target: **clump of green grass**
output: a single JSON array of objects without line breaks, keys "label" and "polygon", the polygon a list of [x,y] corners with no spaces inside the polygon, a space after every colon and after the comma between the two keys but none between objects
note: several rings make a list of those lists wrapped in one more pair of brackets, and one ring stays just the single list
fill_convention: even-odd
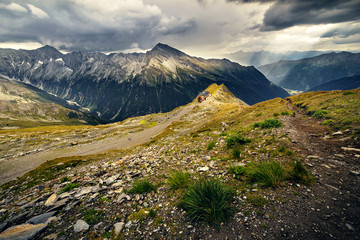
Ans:
[{"label": "clump of green grass", "polygon": [[302,163],[301,161],[294,161],[288,174],[289,174],[289,179],[298,182],[302,183],[306,185],[309,185],[313,183],[315,179],[313,175],[308,171]]},{"label": "clump of green grass", "polygon": [[230,165],[228,169],[228,172],[235,175],[235,178],[239,179],[244,175],[246,171],[246,167],[242,166],[238,166]]},{"label": "clump of green grass", "polygon": [[211,141],[207,146],[207,150],[209,151],[213,149],[216,145],[216,141]]},{"label": "clump of green grass", "polygon": [[284,111],[280,113],[282,114],[280,115],[287,116],[291,114],[289,111]]},{"label": "clump of green grass", "polygon": [[312,116],[316,118],[321,118],[325,116],[327,113],[328,115],[328,111],[323,109],[318,109],[320,110],[316,110],[313,114]]},{"label": "clump of green grass", "polygon": [[344,92],[343,95],[345,96],[353,94],[356,94],[353,92]]},{"label": "clump of green grass", "polygon": [[256,194],[251,194],[253,195],[248,195],[247,198],[247,202],[251,204],[256,207],[262,207],[269,203],[269,201],[265,198]]},{"label": "clump of green grass", "polygon": [[76,188],[80,186],[80,184],[78,183],[67,183],[65,187],[60,190],[58,194],[61,194],[65,192],[71,191]]},{"label": "clump of green grass", "polygon": [[275,187],[279,185],[284,178],[285,176],[285,171],[284,167],[282,163],[278,161],[270,160],[272,161],[266,161],[255,163],[250,163],[246,171],[246,174],[250,182],[255,182],[260,184],[265,187]]},{"label": "clump of green grass", "polygon": [[131,193],[139,194],[146,193],[154,191],[156,191],[156,188],[153,184],[146,180],[139,180],[135,181],[132,187],[128,192]]},{"label": "clump of green grass", "polygon": [[72,180],[71,179],[67,177],[62,177],[60,181],[61,181],[61,183],[67,182]]},{"label": "clump of green grass", "polygon": [[279,113],[274,113],[273,116],[275,117],[279,116]]},{"label": "clump of green grass", "polygon": [[239,159],[240,158],[241,150],[238,148],[234,148],[232,151],[232,157],[236,159]]},{"label": "clump of green grass", "polygon": [[232,135],[227,138],[226,139],[227,144],[227,148],[234,148],[232,147],[243,145],[251,142],[251,139],[247,138],[242,135],[238,134],[234,135]]},{"label": "clump of green grass", "polygon": [[326,126],[331,125],[329,126],[333,126],[335,122],[331,119],[326,119],[328,120],[324,120],[321,124]]},{"label": "clump of green grass", "polygon": [[267,119],[262,122],[258,122],[253,125],[254,128],[258,128],[258,127],[262,129],[266,129],[277,128],[282,126],[282,122],[280,120],[276,119]]},{"label": "clump of green grass", "polygon": [[95,224],[99,222],[103,219],[104,213],[104,212],[100,210],[90,209],[85,211],[84,212],[84,217],[83,217],[85,222],[91,225]]},{"label": "clump of green grass", "polygon": [[185,210],[190,221],[195,222],[203,222],[211,224],[216,224],[220,222],[224,222],[228,220],[233,214],[233,210],[230,204],[232,201],[234,196],[234,192],[227,186],[222,183],[218,180],[212,179],[202,179],[186,191],[184,196],[179,205]]},{"label": "clump of green grass", "polygon": [[180,171],[176,171],[169,176],[168,181],[169,184],[171,189],[175,189],[174,190],[182,188],[187,188],[190,182],[191,178],[190,174],[188,172]]}]

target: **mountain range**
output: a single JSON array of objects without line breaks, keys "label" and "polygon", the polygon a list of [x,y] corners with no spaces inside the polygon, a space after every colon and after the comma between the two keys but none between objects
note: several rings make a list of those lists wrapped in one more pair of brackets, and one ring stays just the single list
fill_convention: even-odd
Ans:
[{"label": "mountain range", "polygon": [[355,89],[360,87],[360,75],[355,75],[357,76],[348,77],[335,80],[322,84],[311,89],[308,91],[317,91],[321,90],[322,91],[341,90],[348,90]]},{"label": "mountain range", "polygon": [[323,54],[315,57],[302,59],[294,61],[281,61],[266,65],[260,66],[258,69],[272,82],[284,88],[305,91],[322,84],[335,80],[360,74],[360,53],[354,53],[346,52],[334,53]]},{"label": "mountain range", "polygon": [[308,58],[316,56],[327,53],[322,51],[295,51],[281,52],[261,51],[249,52],[243,51],[236,52],[224,55],[227,58],[238,63],[246,66],[251,65],[256,67],[272,63],[283,60],[297,60],[305,58]]},{"label": "mountain range", "polygon": [[133,53],[129,54],[119,53],[106,55],[98,52],[76,52],[63,54],[51,46],[47,46],[34,50],[22,50],[0,49],[0,73],[10,78],[21,81],[67,101],[90,113],[108,121],[119,121],[129,117],[158,112],[166,112],[192,101],[200,92],[213,83],[220,84],[225,84],[233,94],[248,104],[254,104],[258,102],[277,97],[284,97],[288,96],[286,91],[267,80],[265,76],[254,67],[246,67],[225,59],[204,59],[190,56],[167,45],[159,43],[151,50],[145,53]]}]

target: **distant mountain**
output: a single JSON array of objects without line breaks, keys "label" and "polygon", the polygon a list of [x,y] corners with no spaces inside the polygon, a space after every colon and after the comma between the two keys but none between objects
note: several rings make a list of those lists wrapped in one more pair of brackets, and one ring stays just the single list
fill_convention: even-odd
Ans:
[{"label": "distant mountain", "polygon": [[2,77],[0,77],[0,128],[25,127],[30,127],[43,125],[76,124],[86,124],[88,123],[93,124],[104,123],[84,113],[64,107],[56,103],[57,102],[67,105],[67,103],[63,100],[59,99],[33,87],[20,82],[16,82]]},{"label": "distant mountain", "polygon": [[307,58],[295,61],[280,61],[275,63],[262,66],[258,68],[270,81],[283,87],[289,89],[300,90],[305,91],[321,84],[342,78],[356,75],[360,75],[360,53],[340,52],[342,53],[330,53],[310,58]]},{"label": "distant mountain", "polygon": [[297,60],[317,56],[328,52],[314,51],[305,51],[301,52],[297,51],[279,52],[261,51],[253,52],[249,52],[240,51],[225,55],[225,56],[231,60],[247,66],[253,66],[257,67],[263,65],[273,63],[282,60]]},{"label": "distant mountain", "polygon": [[265,76],[253,67],[245,67],[225,59],[211,59],[207,60],[190,56],[167,45],[157,44],[152,50],[145,53],[122,54],[124,53],[106,55],[101,53],[75,52],[66,54],[62,54],[53,47],[47,46],[34,50],[20,50],[0,49],[0,73],[9,77],[17,79],[64,99],[75,103],[102,118],[112,121],[118,121],[133,116],[143,115],[156,112],[165,112],[192,101],[201,91],[213,83],[220,84],[225,84],[234,95],[249,104],[254,104],[258,102],[277,97],[284,97],[288,96],[287,92],[267,80]]},{"label": "distant mountain", "polygon": [[317,91],[321,90],[322,91],[341,90],[348,90],[355,89],[360,87],[360,75],[355,75],[357,76],[348,77],[332,81],[320,85],[310,89],[309,91]]}]

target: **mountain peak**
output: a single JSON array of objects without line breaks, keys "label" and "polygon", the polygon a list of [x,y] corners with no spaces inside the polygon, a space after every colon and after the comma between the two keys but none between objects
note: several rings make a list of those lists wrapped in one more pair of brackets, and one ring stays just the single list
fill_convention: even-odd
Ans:
[{"label": "mountain peak", "polygon": [[39,52],[43,54],[50,55],[53,57],[57,56],[61,56],[63,54],[60,52],[55,48],[51,46],[47,45],[44,46],[39,48],[35,50],[35,51]]},{"label": "mountain peak", "polygon": [[148,53],[154,53],[164,55],[170,55],[168,54],[179,56],[186,55],[186,54],[168,45],[160,43],[159,43]]}]

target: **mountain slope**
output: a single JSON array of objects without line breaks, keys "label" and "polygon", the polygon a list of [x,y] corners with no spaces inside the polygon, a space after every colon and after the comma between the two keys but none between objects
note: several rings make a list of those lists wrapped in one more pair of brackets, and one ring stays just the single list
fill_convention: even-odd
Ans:
[{"label": "mountain slope", "polygon": [[309,91],[317,91],[321,90],[322,91],[341,90],[348,90],[358,88],[360,87],[360,75],[355,75],[357,76],[348,77],[331,81],[320,85],[310,89]]},{"label": "mountain slope", "polygon": [[281,61],[259,67],[259,70],[270,80],[276,84],[285,88],[304,91],[321,84],[334,80],[346,77],[348,77],[360,74],[360,53],[340,52],[342,53],[330,53],[310,58],[307,58],[295,61]]},{"label": "mountain slope", "polygon": [[276,97],[286,97],[287,93],[282,89],[269,82],[260,72],[253,67],[245,67],[225,59],[221,60],[213,59],[206,60],[201,58],[191,57],[180,51],[163,44],[159,44],[145,54],[110,54],[78,52],[62,54],[52,47],[46,46],[36,50],[29,51],[19,50],[0,50],[0,73],[23,81],[66,100],[73,101],[101,117],[113,121],[121,120],[128,117],[157,112],[166,112],[192,101],[197,95],[201,91],[212,83],[225,84],[234,95],[249,104],[255,103]]},{"label": "mountain slope", "polygon": [[50,96],[46,93],[38,90],[31,86],[18,82],[13,81],[0,77],[0,128],[25,127],[45,125],[74,124],[78,124],[99,123],[96,119],[78,111],[72,110],[59,105],[55,102],[60,102],[66,105],[66,103],[52,96]]},{"label": "mountain slope", "polygon": [[324,53],[326,52],[314,51],[308,51],[300,52],[296,51],[282,52],[258,51],[256,52],[249,52],[240,51],[224,55],[231,60],[247,66],[251,65],[256,67],[276,62],[283,60],[297,60],[305,58],[313,57]]}]

